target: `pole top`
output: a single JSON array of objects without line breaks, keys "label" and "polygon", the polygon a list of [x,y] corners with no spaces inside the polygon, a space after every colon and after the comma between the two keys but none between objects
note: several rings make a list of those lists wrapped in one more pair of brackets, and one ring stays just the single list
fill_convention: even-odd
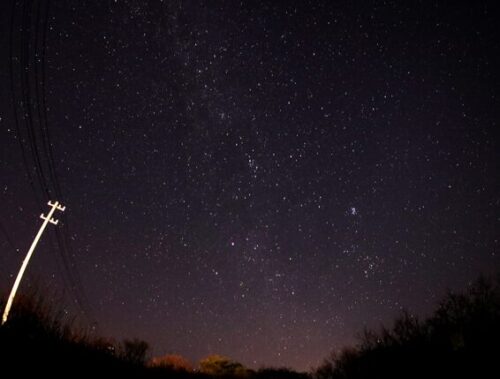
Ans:
[{"label": "pole top", "polygon": [[62,205],[62,204],[57,201],[56,200],[53,204],[51,201],[48,201],[48,204],[49,206],[57,208],[57,210],[61,211],[65,211],[66,207]]}]

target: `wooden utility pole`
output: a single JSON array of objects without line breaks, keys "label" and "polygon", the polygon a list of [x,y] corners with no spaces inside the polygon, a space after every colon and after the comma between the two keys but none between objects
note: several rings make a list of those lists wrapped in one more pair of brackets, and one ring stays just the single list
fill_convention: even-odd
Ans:
[{"label": "wooden utility pole", "polygon": [[4,311],[2,317],[2,325],[7,321],[10,310],[15,296],[22,278],[22,277],[36,246],[47,225],[49,222],[55,225],[59,222],[52,217],[55,211],[55,210],[64,211],[66,207],[62,206],[57,200],[53,203],[49,201],[48,204],[51,208],[47,216],[42,215],[41,213],[40,218],[44,220],[44,221],[33,241],[29,250],[23,262],[15,281],[11,291]]}]

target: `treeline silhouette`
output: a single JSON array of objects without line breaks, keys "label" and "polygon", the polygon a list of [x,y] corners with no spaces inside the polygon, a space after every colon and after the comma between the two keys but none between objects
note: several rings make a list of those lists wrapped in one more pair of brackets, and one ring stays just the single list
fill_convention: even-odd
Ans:
[{"label": "treeline silhouette", "polygon": [[7,323],[0,327],[0,369],[3,377],[8,372],[15,376],[44,375],[71,377],[90,377],[98,376],[188,379],[342,379],[365,378],[414,378],[499,377],[500,341],[500,275],[493,279],[480,278],[464,293],[448,293],[430,317],[422,321],[407,311],[403,313],[390,328],[382,327],[377,331],[365,329],[361,335],[358,345],[332,353],[318,368],[312,369],[310,373],[301,373],[285,368],[263,368],[259,370],[248,369],[238,362],[226,357],[214,355],[202,359],[195,368],[183,356],[172,354],[147,360],[148,345],[144,340],[132,339],[117,343],[112,340],[96,337],[84,328],[79,328],[76,321],[69,319],[65,311],[53,305],[57,303],[35,291],[17,299]]},{"label": "treeline silhouette", "polygon": [[500,275],[493,279],[480,278],[464,293],[448,293],[431,316],[422,321],[407,311],[397,318],[391,328],[381,327],[379,331],[365,329],[360,338],[360,343],[355,348],[345,348],[339,352],[333,353],[314,373],[315,379],[406,378],[500,378]]},{"label": "treeline silhouette", "polygon": [[[252,370],[229,358],[217,355],[211,355],[201,360],[196,368],[180,355],[168,355],[147,360],[148,343],[138,339],[127,339],[119,343],[111,339],[95,337],[89,330],[79,327],[75,320],[69,318],[64,309],[58,307],[59,301],[54,301],[52,296],[43,295],[36,289],[26,294],[18,295],[7,322],[0,327],[0,379],[8,374],[17,377],[28,377],[34,375],[38,377],[106,377],[193,379],[233,378],[244,379],[310,379],[310,375],[283,368],[263,368],[259,370]],[[0,303],[2,311],[5,304],[4,298]]]}]

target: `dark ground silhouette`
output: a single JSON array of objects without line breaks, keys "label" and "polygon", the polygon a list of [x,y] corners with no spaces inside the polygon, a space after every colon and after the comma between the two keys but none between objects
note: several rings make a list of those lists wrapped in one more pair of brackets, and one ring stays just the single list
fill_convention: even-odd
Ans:
[{"label": "dark ground silhouette", "polygon": [[0,370],[11,373],[15,376],[38,375],[49,375],[53,377],[130,377],[194,379],[230,378],[263,379],[425,378],[500,377],[500,275],[496,278],[488,280],[481,278],[465,292],[460,294],[449,293],[429,318],[421,321],[408,312],[404,312],[394,323],[391,328],[382,327],[379,331],[365,330],[362,334],[358,345],[332,354],[321,366],[309,373],[300,373],[284,368],[279,369],[267,368],[252,370],[228,358],[215,355],[202,359],[198,368],[193,368],[182,356],[172,355],[146,360],[148,345],[145,341],[130,339],[117,344],[105,339],[93,337],[83,329],[77,327],[75,322],[69,322],[65,313],[51,306],[44,298],[37,293],[18,297],[7,323],[0,327]]},{"label": "dark ground silhouette", "polygon": [[460,294],[449,293],[441,302],[433,314],[425,320],[421,321],[406,311],[395,321],[392,328],[382,327],[380,331],[364,330],[357,347],[345,349],[333,354],[314,373],[315,379],[386,378],[489,378],[500,377],[500,275],[495,279],[489,280],[481,278],[464,293]]}]

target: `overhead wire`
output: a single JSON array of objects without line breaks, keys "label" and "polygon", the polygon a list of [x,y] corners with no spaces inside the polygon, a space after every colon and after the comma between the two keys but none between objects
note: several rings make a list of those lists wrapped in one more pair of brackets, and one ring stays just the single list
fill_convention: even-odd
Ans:
[{"label": "overhead wire", "polygon": [[13,251],[18,252],[19,252],[19,250],[15,245],[9,233],[3,224],[1,220],[0,221],[0,230],[4,236],[8,244],[12,249]]},{"label": "overhead wire", "polygon": [[[45,60],[46,42],[50,1],[45,2],[44,16],[42,20],[41,52],[39,60],[41,63],[41,80],[39,80],[38,71],[35,69],[35,80],[37,84],[37,95],[39,114],[39,123],[44,143],[44,150],[49,172],[57,198],[63,201],[64,199],[55,167],[54,157],[50,135],[50,129],[48,125],[45,84],[46,72]],[[75,263],[73,251],[70,241],[69,234],[69,228],[67,220],[61,224],[60,228],[55,229],[56,237],[64,267],[69,274],[68,278],[77,303],[83,312],[88,316],[91,311],[88,299],[85,294],[80,274]],[[37,33],[40,22],[40,5],[37,12],[37,21],[36,23]],[[38,53],[38,44],[36,50]]]},{"label": "overhead wire", "polygon": [[26,150],[23,141],[24,137],[21,131],[19,116],[17,110],[18,109],[16,96],[14,66],[14,32],[16,9],[16,0],[13,0],[11,12],[10,27],[9,50],[9,70],[11,93],[14,117],[14,123],[18,142],[20,147],[24,169],[25,169],[29,184],[35,197],[38,208],[42,202],[36,189],[34,180],[28,161]]},{"label": "overhead wire", "polygon": [[[45,2],[44,16],[42,19],[42,25],[41,29],[42,33],[41,39],[42,43],[40,56],[41,68],[41,82],[38,81],[38,72],[35,70],[35,80],[37,84],[37,99],[40,99],[38,108],[40,111],[40,127],[42,131],[49,172],[58,199],[64,200],[55,165],[47,113],[45,83],[46,74],[45,57],[50,1]],[[80,307],[84,308],[83,311],[87,314],[92,313],[89,304],[90,304],[83,288],[81,277],[74,260],[72,247],[69,236],[69,225],[67,219],[56,232],[57,239],[67,271],[70,273],[69,277]],[[39,24],[40,12],[41,4],[37,13],[37,29]]]},{"label": "overhead wire", "polygon": [[[42,131],[42,138],[45,155],[47,158],[47,162],[52,183],[53,183],[55,192],[58,198],[62,198],[62,193],[55,167],[55,163],[52,145],[50,135],[50,129],[48,126],[48,120],[45,90],[46,74],[46,61],[45,56],[47,41],[48,17],[49,17],[50,1],[46,1],[45,4],[44,14],[41,18],[42,27],[41,28],[41,50],[39,53],[40,71],[40,75],[38,75],[38,66],[35,66],[35,78],[37,98],[40,102],[38,107],[40,127]],[[36,41],[38,42],[38,25],[40,24],[41,4],[38,6],[36,26],[37,25]],[[37,48],[38,50],[38,46],[36,42]]]},{"label": "overhead wire", "polygon": [[23,118],[28,137],[29,144],[35,166],[35,171],[39,180],[39,184],[47,199],[51,199],[51,194],[47,184],[47,180],[45,176],[38,148],[37,137],[34,125],[34,116],[32,111],[33,101],[31,94],[30,72],[31,70],[30,49],[31,45],[31,5],[29,0],[23,2],[22,13],[21,40],[20,65],[21,67],[21,78],[20,82],[21,88],[21,103],[23,111]]},{"label": "overhead wire", "polygon": [[[0,229],[1,233],[4,235],[5,240],[14,253],[18,253],[20,251],[19,250],[15,245],[9,233],[3,224],[3,223],[0,219]],[[4,266],[5,264],[4,254],[0,254],[0,261]]]},{"label": "overhead wire", "polygon": [[[19,104],[27,135],[28,149],[24,146],[24,139],[18,113],[18,103],[16,93],[14,63],[14,36],[17,1],[13,0],[9,43],[10,61],[9,70],[16,131],[22,154],[24,167],[38,207],[42,209],[40,199],[51,200],[55,195],[59,200],[63,200],[59,179],[56,172],[54,156],[48,122],[45,85],[46,81],[46,56],[47,34],[50,0],[45,1],[42,17],[42,7],[43,1],[39,2],[34,20],[34,34],[32,32],[33,10],[33,2],[29,0],[23,0],[21,9],[20,50],[19,64],[21,69],[19,84],[21,96]],[[83,287],[80,275],[77,269],[67,229],[65,223],[61,223],[60,227],[55,230],[58,249],[63,268],[62,272],[63,280],[75,299],[82,314],[94,325],[96,319],[90,316],[91,309]],[[30,168],[27,151],[31,152],[31,156],[35,167],[35,176]],[[41,198],[35,182],[36,178],[39,187],[43,193]],[[33,65],[31,61],[30,49],[34,51]],[[49,169],[46,176],[44,165]],[[33,77],[35,82],[34,87],[31,82]],[[35,36],[32,44],[32,34]]]}]

